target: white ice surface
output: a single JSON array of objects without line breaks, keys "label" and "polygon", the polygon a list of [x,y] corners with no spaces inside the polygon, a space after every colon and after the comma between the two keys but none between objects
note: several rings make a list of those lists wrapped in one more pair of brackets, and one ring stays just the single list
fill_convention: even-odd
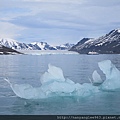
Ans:
[{"label": "white ice surface", "polygon": [[102,83],[103,81],[97,71],[95,70],[92,75],[93,81],[93,83]]},{"label": "white ice surface", "polygon": [[102,61],[98,63],[99,68],[102,70],[106,77],[106,79],[101,86],[102,89],[105,90],[115,90],[120,88],[120,71],[114,66],[110,60],[104,60],[106,61]]},{"label": "white ice surface", "polygon": [[65,78],[64,78],[62,69],[55,66],[53,66],[50,64],[48,64],[48,71],[44,73],[41,77],[41,79],[40,79],[42,84],[44,84],[50,82],[58,81],[59,82],[64,82],[65,80]]}]

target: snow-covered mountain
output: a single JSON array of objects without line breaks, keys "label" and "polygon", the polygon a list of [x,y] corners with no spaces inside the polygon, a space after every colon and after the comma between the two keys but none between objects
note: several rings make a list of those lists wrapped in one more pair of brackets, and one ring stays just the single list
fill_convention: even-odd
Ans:
[{"label": "snow-covered mountain", "polygon": [[7,38],[0,38],[0,44],[6,47],[14,49],[32,49],[30,46],[24,43],[21,43],[13,39]]},{"label": "snow-covered mountain", "polygon": [[74,44],[70,44],[68,43],[61,45],[55,46],[47,44],[49,43],[43,42],[34,42],[29,44],[23,43],[21,43],[15,40],[8,38],[0,38],[0,44],[13,49],[24,50],[67,50],[71,48]]},{"label": "snow-covered mountain", "polygon": [[28,45],[34,48],[36,48],[36,50],[57,50],[56,47],[50,45],[45,42],[34,42]]},{"label": "snow-covered mountain", "polygon": [[86,54],[90,52],[95,52],[103,54],[114,54],[112,53],[116,54],[120,53],[120,29],[115,29],[113,30],[107,34],[103,36],[96,39],[90,38],[84,38],[81,40],[69,50],[73,51],[76,51],[82,54]]},{"label": "snow-covered mountain", "polygon": [[56,46],[55,45],[56,49],[61,50],[68,50],[75,44],[65,43],[67,44],[64,44]]}]

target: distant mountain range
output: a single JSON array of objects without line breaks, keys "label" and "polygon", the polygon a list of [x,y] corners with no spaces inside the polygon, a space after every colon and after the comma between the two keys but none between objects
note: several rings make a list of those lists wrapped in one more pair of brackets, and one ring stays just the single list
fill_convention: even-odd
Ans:
[{"label": "distant mountain range", "polygon": [[27,50],[68,50],[75,44],[71,44],[67,43],[62,45],[55,46],[47,44],[49,43],[43,42],[35,42],[28,44],[19,42],[15,40],[8,38],[1,38],[0,40],[0,44],[6,47],[18,50],[24,50],[22,49]]},{"label": "distant mountain range", "polygon": [[107,34],[101,37],[94,39],[96,38],[84,38],[77,43],[76,45],[67,43],[66,44],[55,46],[47,44],[49,43],[43,42],[34,42],[29,44],[21,43],[15,40],[7,38],[0,38],[0,54],[8,54],[10,50],[11,53],[9,54],[20,53],[15,50],[66,50],[75,51],[81,54],[95,53],[100,54],[120,54],[120,29],[114,29]]},{"label": "distant mountain range", "polygon": [[88,54],[90,52],[94,52],[102,54],[120,54],[120,29],[115,29],[113,30],[107,34],[103,36],[96,39],[92,38],[84,38],[81,40],[75,45],[69,50],[71,51],[75,51],[80,53],[81,54]]}]

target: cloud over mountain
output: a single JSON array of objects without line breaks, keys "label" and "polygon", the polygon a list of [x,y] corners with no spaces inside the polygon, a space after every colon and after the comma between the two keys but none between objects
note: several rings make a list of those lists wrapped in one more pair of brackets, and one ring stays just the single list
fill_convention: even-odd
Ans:
[{"label": "cloud over mountain", "polygon": [[[0,12],[1,10],[0,17],[1,15],[0,21],[0,25],[2,25],[0,32],[1,33],[1,37],[11,37],[19,40],[23,43],[25,39],[27,43],[28,42],[37,41],[35,40],[39,38],[40,42],[41,40],[42,39],[49,40],[50,43],[66,43],[63,41],[70,42],[77,42],[80,38],[87,37],[97,37],[104,34],[105,33],[109,30],[115,28],[120,27],[120,16],[117,11],[120,11],[120,1],[118,0],[99,0],[101,1],[93,0],[40,0],[3,0],[1,1],[0,2]],[[31,38],[31,34],[32,32],[32,36]]]}]

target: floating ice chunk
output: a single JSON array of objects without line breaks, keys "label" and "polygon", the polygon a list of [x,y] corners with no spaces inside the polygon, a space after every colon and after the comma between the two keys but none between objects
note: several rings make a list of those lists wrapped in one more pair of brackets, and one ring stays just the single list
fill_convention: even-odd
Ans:
[{"label": "floating ice chunk", "polygon": [[11,85],[11,83],[8,78],[3,79],[6,81]]},{"label": "floating ice chunk", "polygon": [[98,63],[99,68],[102,70],[106,77],[106,79],[101,86],[102,89],[105,90],[114,90],[120,88],[120,71],[114,66],[110,60],[104,60],[106,61],[102,61]]},{"label": "floating ice chunk", "polygon": [[99,92],[99,87],[95,86],[91,85],[93,84],[87,83],[83,83],[85,84],[81,85],[81,88],[80,86],[78,90],[77,88],[76,95],[79,96],[86,97],[94,94],[95,93]]},{"label": "floating ice chunk", "polygon": [[8,82],[11,88],[15,94],[19,97],[27,99],[38,99],[51,97],[56,96],[79,96],[84,97],[89,96],[95,93],[100,91],[101,89],[104,90],[113,90],[120,89],[120,71],[112,64],[110,60],[104,60],[106,61],[99,62],[98,65],[99,67],[103,72],[106,76],[106,80],[103,82],[100,76],[95,69],[92,75],[93,81],[92,83],[103,83],[99,86],[93,86],[93,84],[87,83],[82,84],[76,83],[75,84],[72,80],[64,78],[62,69],[51,65],[49,63],[48,67],[48,71],[43,74],[40,79],[42,84],[40,87],[35,88],[28,84],[20,84],[22,85],[17,84],[13,84],[7,79],[3,79]]},{"label": "floating ice chunk", "polygon": [[62,79],[58,79],[52,78],[54,79],[49,79],[49,77],[45,75],[50,75],[48,74],[44,74],[46,78],[47,77],[48,77],[48,81],[46,82],[44,83],[46,84],[42,84],[41,89],[47,96],[49,96],[54,93],[55,94],[61,96],[61,95],[65,95],[68,94],[66,95],[70,94],[71,96],[72,92],[73,92],[81,87],[82,85],[78,83],[77,84],[72,81],[73,80],[67,79],[64,78],[65,81],[64,82],[62,77]]},{"label": "floating ice chunk", "polygon": [[71,84],[75,84],[73,81],[67,78],[66,81],[67,83]]},{"label": "floating ice chunk", "polygon": [[75,84],[70,84],[66,82],[60,82],[54,81],[53,83],[46,85],[42,85],[41,88],[43,92],[48,93],[56,93],[60,95],[62,93],[68,93],[66,94],[71,93],[76,89],[76,88]]},{"label": "floating ice chunk", "polygon": [[65,78],[64,78],[62,69],[55,66],[52,66],[50,63],[48,66],[48,71],[44,73],[41,77],[41,79],[40,79],[42,84],[49,82],[57,81],[61,81],[59,82],[64,81],[65,81]]},{"label": "floating ice chunk", "polygon": [[88,77],[89,80],[92,85],[97,86],[101,84],[102,82],[103,84],[103,81],[97,71],[95,70],[92,75],[92,78],[94,79],[91,79]]},{"label": "floating ice chunk", "polygon": [[93,80],[93,84],[101,84],[103,81],[97,71],[95,70],[92,75]]},{"label": "floating ice chunk", "polygon": [[43,84],[39,87],[35,88],[28,84],[24,84],[18,85],[20,84],[14,84],[10,83],[10,81],[6,79],[6,80],[10,85],[10,86],[15,94],[19,97],[27,99],[38,99],[51,97],[56,96],[80,96],[85,97],[90,95],[94,93],[99,91],[97,86],[92,86],[92,84],[88,83],[83,84],[75,83],[71,80],[70,79],[66,79],[64,78],[62,69],[51,65],[49,63],[48,67],[48,71],[43,74],[41,78],[41,83]]},{"label": "floating ice chunk", "polygon": [[10,86],[13,91],[18,97],[28,99],[34,99],[45,98],[46,97],[44,93],[42,92],[40,88],[33,88],[31,85],[27,84],[14,84],[10,83],[11,82],[7,79],[3,79],[6,81],[10,84]]}]

